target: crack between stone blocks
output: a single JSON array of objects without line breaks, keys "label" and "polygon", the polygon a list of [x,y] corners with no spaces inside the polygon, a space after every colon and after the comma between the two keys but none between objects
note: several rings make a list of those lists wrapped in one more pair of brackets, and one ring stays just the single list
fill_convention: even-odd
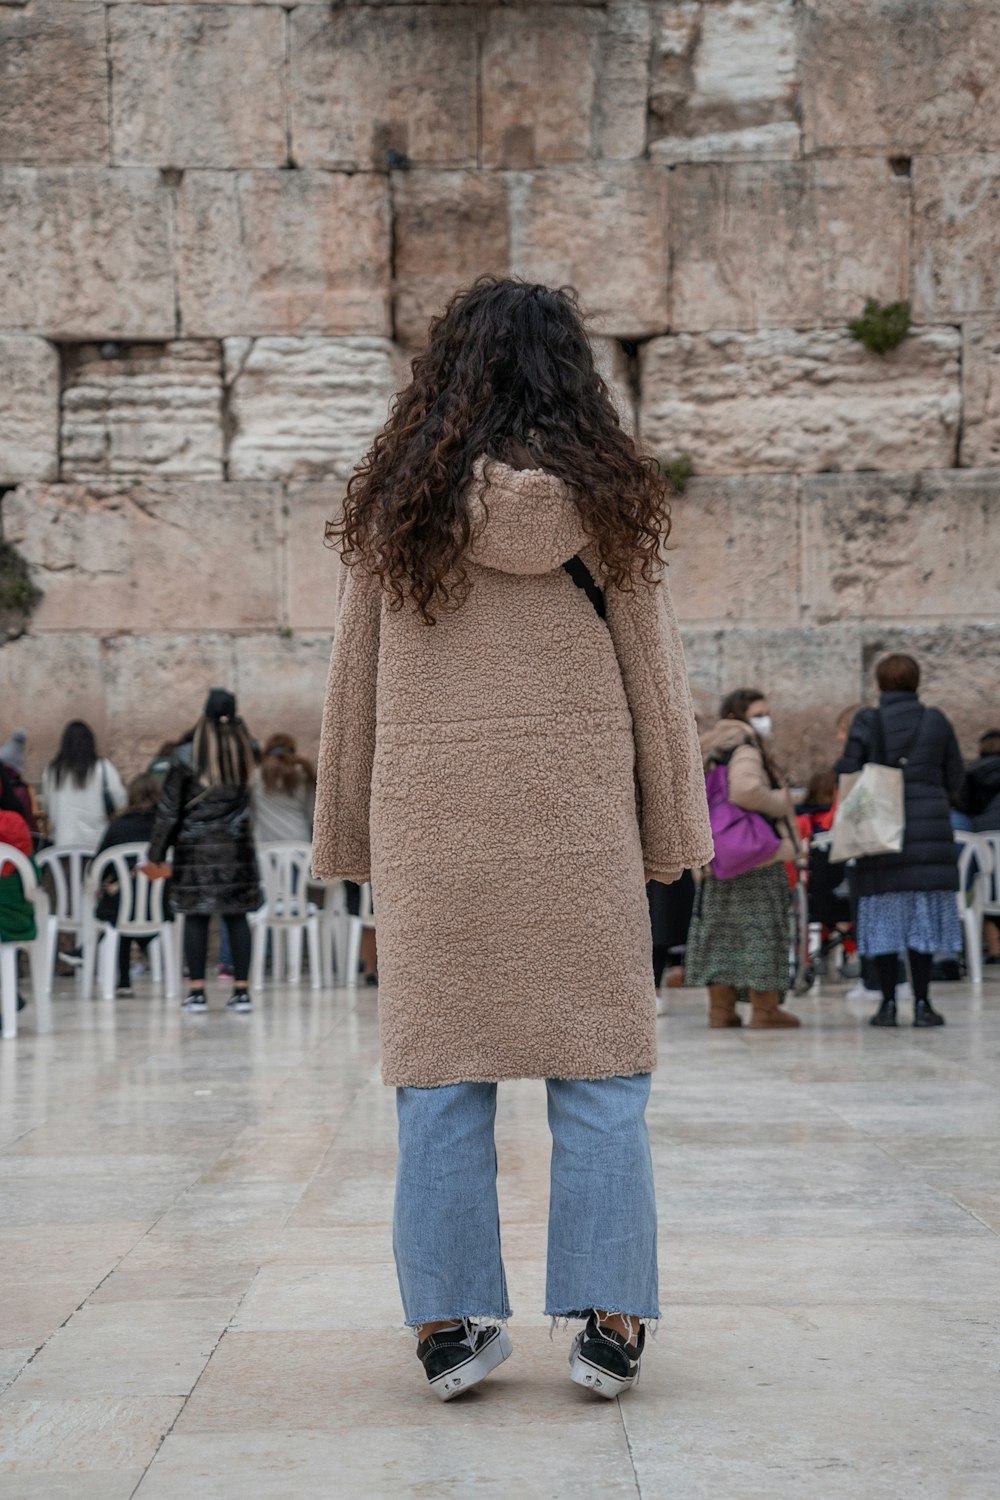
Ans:
[{"label": "crack between stone blocks", "polygon": [[286,168],[293,169],[296,165],[292,150],[292,112],[291,67],[291,9],[284,8],[284,53],[282,75],[284,98],[286,158]]},{"label": "crack between stone blocks", "polygon": [[394,173],[390,168],[386,175],[386,184],[388,218],[389,304],[389,338],[398,345],[397,322],[397,248],[396,225],[396,208],[394,186]]},{"label": "crack between stone blocks", "polygon": [[482,170],[483,142],[482,66],[483,58],[484,30],[488,14],[480,9],[477,13],[476,22],[476,91],[475,95],[476,109],[476,168]]},{"label": "crack between stone blocks", "polygon": [[108,163],[112,167],[115,163],[113,132],[113,70],[111,40],[111,6],[106,4],[104,8],[105,31],[106,67],[107,87],[106,91],[107,99]]},{"label": "crack between stone blocks", "polygon": [[965,363],[965,328],[963,324],[957,324],[957,329],[959,333],[958,364],[958,382],[959,406],[954,443],[953,466],[957,468],[962,466],[962,446],[964,435],[966,394],[965,389],[966,372]]}]

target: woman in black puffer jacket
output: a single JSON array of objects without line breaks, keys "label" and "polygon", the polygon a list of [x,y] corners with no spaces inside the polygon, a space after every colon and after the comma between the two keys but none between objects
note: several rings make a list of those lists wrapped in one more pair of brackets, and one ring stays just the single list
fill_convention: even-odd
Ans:
[{"label": "woman in black puffer jacket", "polygon": [[944,1018],[931,1007],[928,993],[933,953],[961,951],[962,940],[955,893],[958,889],[958,853],[949,809],[961,790],[964,767],[952,724],[940,710],[923,706],[918,698],[919,666],[911,656],[895,653],[882,659],[875,670],[881,698],[878,708],[860,709],[852,724],[838,772],[858,772],[866,762],[878,760],[878,718],[884,733],[885,763],[903,768],[906,827],[902,852],[860,858],[857,863],[858,916],[857,935],[860,954],[875,959],[883,1000],[870,1024],[896,1026],[896,979],[899,953],[907,951],[915,1000],[914,1026],[944,1025]]},{"label": "woman in black puffer jacket", "polygon": [[204,982],[207,953],[209,917],[217,912],[226,923],[233,951],[234,987],[229,1006],[236,1011],[252,1009],[248,989],[251,943],[247,914],[261,906],[261,893],[252,827],[250,788],[255,762],[254,744],[236,710],[236,697],[223,689],[212,689],[191,739],[176,749],[165,779],[150,843],[146,872],[154,877],[172,872],[163,862],[169,847],[173,846],[171,900],[174,911],[185,914],[185,951],[191,990],[183,1006],[197,1012],[206,1009]]}]

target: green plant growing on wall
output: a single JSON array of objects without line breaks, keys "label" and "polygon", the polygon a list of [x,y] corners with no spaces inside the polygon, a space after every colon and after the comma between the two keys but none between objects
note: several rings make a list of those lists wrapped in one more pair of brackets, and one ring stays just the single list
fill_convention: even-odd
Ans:
[{"label": "green plant growing on wall", "polygon": [[660,461],[661,472],[668,481],[673,491],[679,494],[684,494],[687,484],[694,472],[694,464],[689,454],[683,454],[674,458]]},{"label": "green plant growing on wall", "polygon": [[908,335],[910,328],[910,307],[908,302],[899,302],[883,305],[871,298],[866,301],[863,313],[848,324],[851,335],[873,353],[884,355],[899,345]]},{"label": "green plant growing on wall", "polygon": [[27,616],[42,599],[42,592],[32,581],[27,563],[14,546],[0,538],[0,613],[16,612]]}]

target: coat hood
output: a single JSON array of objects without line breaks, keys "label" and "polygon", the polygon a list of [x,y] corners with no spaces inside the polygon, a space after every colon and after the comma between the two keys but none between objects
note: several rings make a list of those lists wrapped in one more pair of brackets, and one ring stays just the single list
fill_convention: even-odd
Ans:
[{"label": "coat hood", "polygon": [[588,544],[589,538],[564,481],[543,469],[515,469],[500,461],[483,457],[477,460],[469,492],[469,510],[474,532],[469,557],[478,565],[510,574],[541,574],[556,570]]},{"label": "coat hood", "polygon": [[706,769],[723,757],[727,757],[742,744],[756,744],[756,738],[750,726],[739,720],[725,719],[720,721],[700,737],[700,741],[703,759]]}]

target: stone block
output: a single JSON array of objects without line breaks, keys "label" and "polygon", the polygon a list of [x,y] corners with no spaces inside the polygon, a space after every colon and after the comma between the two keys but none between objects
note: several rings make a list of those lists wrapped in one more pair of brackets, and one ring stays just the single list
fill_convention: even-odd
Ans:
[{"label": "stone block", "polygon": [[913,316],[924,321],[1000,311],[1000,259],[997,254],[997,226],[1000,221],[1000,154],[955,157],[917,158],[913,165]]},{"label": "stone block", "polygon": [[552,163],[583,161],[591,155],[603,16],[598,12],[584,8],[530,7],[521,11],[491,10],[486,13],[481,62],[482,156],[483,166],[530,169]]},{"label": "stone block", "polygon": [[1000,616],[1000,570],[996,565],[995,541],[1000,521],[1000,470],[950,470],[914,475],[820,475],[803,479],[803,595],[816,622],[837,618],[920,617],[989,619]]},{"label": "stone block", "polygon": [[933,0],[933,4],[872,5],[869,0],[807,0],[798,7],[803,119],[806,151],[880,151],[890,154],[967,152],[1000,147],[1000,77],[996,66],[1000,50],[1000,9],[981,0]]},{"label": "stone block", "polygon": [[395,335],[408,347],[419,347],[425,341],[429,319],[441,312],[453,293],[487,271],[499,274],[509,271],[509,208],[504,177],[495,173],[416,171],[398,174],[394,183]]},{"label": "stone block", "polygon": [[647,0],[610,0],[606,13],[605,27],[601,37],[594,132],[595,154],[607,159],[625,159],[642,157],[646,151],[650,53],[652,34],[652,12]]},{"label": "stone block", "polygon": [[690,481],[684,494],[675,496],[671,503],[673,523],[669,544],[670,580],[679,619],[686,622],[756,621],[793,622],[799,619],[799,480],[787,474],[779,478],[737,477],[725,479],[697,479]]},{"label": "stone block", "polygon": [[60,383],[58,355],[54,347],[43,339],[26,335],[0,335],[0,485],[28,478],[53,479],[57,476]]},{"label": "stone block", "polygon": [[700,732],[704,732],[717,721],[720,697],[722,632],[719,628],[695,626],[681,621],[680,629],[685,656],[685,662]]},{"label": "stone block", "polygon": [[657,4],[650,99],[651,151],[655,159],[676,162],[729,158],[784,159],[800,156],[796,111],[799,82],[795,43],[794,0],[725,0],[714,4],[661,2]]},{"label": "stone block", "polygon": [[160,344],[84,344],[67,350],[62,407],[61,448],[62,480],[78,482],[124,478],[166,477],[200,479],[223,479],[222,379],[219,344],[178,340]]},{"label": "stone block", "polygon": [[1000,621],[978,623],[938,623],[899,625],[868,624],[861,627],[863,668],[865,692],[873,699],[875,694],[874,669],[879,659],[889,652],[900,651],[913,655],[921,667],[920,698],[944,711],[952,721],[967,759],[976,756],[979,735],[997,724],[996,695],[997,663],[1000,658]]},{"label": "stone block", "polygon": [[276,521],[280,495],[275,486],[192,482],[171,485],[97,486],[25,484],[4,498],[4,535],[21,550],[45,596],[33,618],[33,629],[56,631],[78,629],[94,632],[129,630],[160,632],[250,628],[279,623],[279,558]]},{"label": "stone block", "polygon": [[786,327],[839,324],[858,314],[869,296],[889,303],[908,295],[909,185],[882,160],[824,161],[681,166],[672,170],[670,231],[673,273],[673,325],[679,329]]},{"label": "stone block", "polygon": [[919,329],[887,356],[873,355],[842,329],[683,334],[651,340],[641,352],[641,430],[644,443],[665,460],[689,453],[698,474],[778,473],[827,470],[945,468],[953,462],[961,409],[959,378],[960,335],[951,327]]},{"label": "stone block", "polygon": [[[169,633],[116,634],[101,641],[107,687],[106,694],[110,726],[109,753],[125,778],[143,771],[163,742],[180,738],[197,721],[209,689],[218,685],[232,689],[235,679],[235,636],[228,632],[201,634]],[[176,621],[177,628],[182,631],[184,621]]]},{"label": "stone block", "polygon": [[0,282],[4,287],[3,321],[8,329],[25,329],[67,339],[98,337],[170,338],[174,332],[174,299],[170,249],[168,193],[157,172],[144,169],[46,169],[0,168]]},{"label": "stone block", "polygon": [[182,322],[186,336],[253,334],[382,334],[389,329],[389,220],[386,179],[368,174],[349,175],[307,171],[271,172],[226,172],[187,171],[177,192],[178,281]]},{"label": "stone block", "polygon": [[963,380],[963,417],[960,454],[961,465],[968,467],[984,467],[1000,465],[1000,320],[978,320],[966,324],[963,330],[962,376]]},{"label": "stone block", "polygon": [[554,285],[574,285],[596,331],[630,339],[664,331],[668,325],[667,170],[644,163],[615,162],[528,174],[510,174],[512,270],[517,274]]},{"label": "stone block", "polygon": [[283,81],[285,50],[285,16],[278,7],[264,6],[123,4],[109,8],[113,159],[120,163],[149,163],[164,167],[208,166],[227,167],[284,165],[287,159],[286,114]]},{"label": "stone block", "polygon": [[623,427],[634,436],[637,430],[636,398],[629,358],[619,340],[599,336],[592,339],[596,366],[607,386]]},{"label": "stone block", "polygon": [[235,643],[236,670],[235,687],[241,711],[254,734],[262,740],[280,730],[296,736],[301,752],[314,759],[318,748],[319,734],[332,639],[331,633],[317,634],[259,634],[238,636]]},{"label": "stone block", "polygon": [[0,32],[0,162],[34,166],[103,163],[108,160],[108,91],[104,5],[92,0],[35,0],[19,13],[5,13]]},{"label": "stone block", "polygon": [[56,752],[64,725],[74,718],[82,718],[94,728],[100,750],[106,753],[108,720],[101,643],[96,635],[85,632],[34,633],[30,632],[0,646],[0,696],[5,726],[24,726],[29,730],[26,751],[27,780],[37,781]]},{"label": "stone block", "polygon": [[418,166],[475,166],[477,149],[477,37],[475,21],[461,9],[442,3],[384,10],[375,19],[367,9],[337,9],[308,3],[290,12],[290,109],[292,158],[301,167],[385,168],[388,152],[396,152]]},{"label": "stone block", "polygon": [[344,484],[314,482],[289,486],[285,500],[286,593],[284,617],[290,629],[325,633],[330,639],[335,626],[339,584],[340,560],[338,551],[325,545],[325,523],[341,514]]},{"label": "stone block", "polygon": [[225,339],[225,376],[229,399],[229,478],[241,479],[309,478],[330,474],[348,477],[387,418],[389,400],[405,379],[395,346],[387,338],[304,338]]},{"label": "stone block", "polygon": [[760,688],[769,699],[775,723],[774,749],[778,761],[795,784],[805,784],[815,771],[832,767],[837,758],[836,719],[842,710],[862,699],[861,634],[859,626],[849,622],[815,627],[798,626],[787,628],[749,627],[728,629],[721,638],[720,696],[741,686]]}]

